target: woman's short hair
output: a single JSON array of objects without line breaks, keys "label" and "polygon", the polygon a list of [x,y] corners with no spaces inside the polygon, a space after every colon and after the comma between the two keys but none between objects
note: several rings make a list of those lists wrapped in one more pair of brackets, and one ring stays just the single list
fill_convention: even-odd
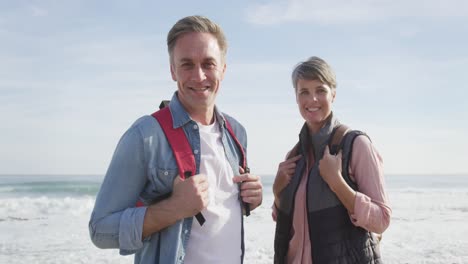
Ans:
[{"label": "woman's short hair", "polygon": [[330,88],[334,89],[337,85],[336,78],[335,74],[332,68],[322,59],[318,57],[314,56],[307,60],[296,65],[292,73],[292,77],[293,87],[297,90],[297,83],[299,79],[314,80],[318,80],[325,84],[327,84]]},{"label": "woman's short hair", "polygon": [[194,16],[190,16],[183,18],[176,22],[169,32],[167,36],[167,41],[168,51],[172,62],[173,51],[177,40],[182,34],[193,32],[206,33],[211,33],[217,40],[220,49],[224,60],[227,50],[227,41],[224,34],[223,30],[220,26],[209,19],[203,16],[196,15]]}]

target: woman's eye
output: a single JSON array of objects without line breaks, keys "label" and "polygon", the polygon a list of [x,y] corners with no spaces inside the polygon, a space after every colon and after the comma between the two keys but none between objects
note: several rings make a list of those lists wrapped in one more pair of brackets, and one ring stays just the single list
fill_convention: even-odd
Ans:
[{"label": "woman's eye", "polygon": [[320,89],[319,88],[318,93],[322,94],[328,92],[324,89]]}]

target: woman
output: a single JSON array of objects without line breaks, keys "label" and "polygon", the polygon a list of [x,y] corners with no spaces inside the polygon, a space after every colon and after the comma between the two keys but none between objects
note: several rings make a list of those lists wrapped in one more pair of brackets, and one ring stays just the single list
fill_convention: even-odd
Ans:
[{"label": "woman", "polygon": [[[276,222],[275,247],[275,263],[312,263],[316,264],[329,263],[382,263],[376,234],[382,234],[389,225],[391,212],[384,188],[384,179],[381,157],[366,135],[353,131],[347,134],[357,136],[353,139],[347,135],[343,139],[340,152],[336,155],[331,155],[328,145],[340,123],[331,111],[336,94],[336,80],[332,69],[325,61],[317,57],[311,58],[297,65],[292,74],[292,80],[300,113],[305,122],[299,136],[299,143],[288,155],[287,159],[279,165],[273,188],[275,198],[273,210],[273,217]],[[342,163],[346,165],[342,169]]]}]

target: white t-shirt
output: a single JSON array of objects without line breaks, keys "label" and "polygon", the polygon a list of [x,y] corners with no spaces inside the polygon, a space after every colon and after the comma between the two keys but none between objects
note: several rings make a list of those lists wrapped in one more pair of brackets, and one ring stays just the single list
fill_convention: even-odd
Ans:
[{"label": "white t-shirt", "polygon": [[206,126],[198,124],[200,132],[201,146],[200,145],[201,156],[200,173],[207,175],[209,186],[209,202],[208,207],[201,211],[206,220],[202,227],[194,217],[184,263],[189,264],[211,263],[236,264],[241,263],[241,224],[242,218],[237,185],[232,181],[233,173],[232,169],[227,160],[221,140],[221,134],[218,123],[214,121],[214,124]]}]

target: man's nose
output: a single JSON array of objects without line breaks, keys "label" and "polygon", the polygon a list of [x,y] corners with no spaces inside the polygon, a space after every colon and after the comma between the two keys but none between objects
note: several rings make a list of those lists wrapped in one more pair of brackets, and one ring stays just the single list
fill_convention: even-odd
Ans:
[{"label": "man's nose", "polygon": [[192,80],[197,81],[201,81],[205,80],[206,76],[206,75],[203,68],[200,66],[195,66],[192,73]]}]

